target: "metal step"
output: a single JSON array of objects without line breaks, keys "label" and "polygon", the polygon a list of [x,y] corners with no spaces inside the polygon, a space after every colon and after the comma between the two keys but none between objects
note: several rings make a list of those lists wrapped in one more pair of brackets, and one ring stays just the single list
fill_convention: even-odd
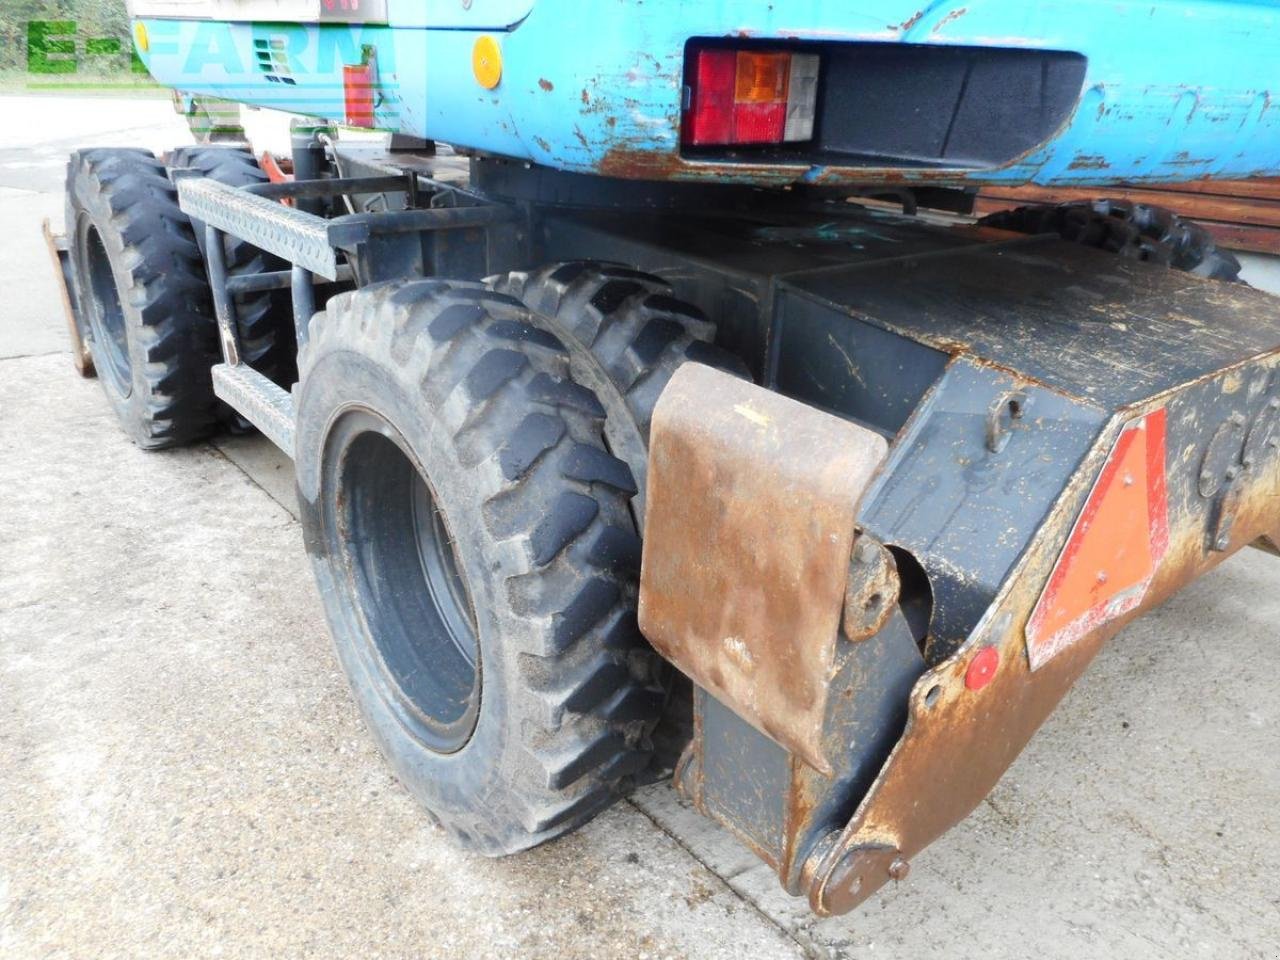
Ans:
[{"label": "metal step", "polygon": [[294,458],[294,406],[291,394],[248,366],[221,364],[212,367],[214,393],[256,427],[290,458]]},{"label": "metal step", "polygon": [[177,182],[180,209],[194,219],[245,240],[266,251],[329,279],[337,276],[336,252],[330,241],[327,223],[324,219],[248,191],[198,176],[183,176]]}]

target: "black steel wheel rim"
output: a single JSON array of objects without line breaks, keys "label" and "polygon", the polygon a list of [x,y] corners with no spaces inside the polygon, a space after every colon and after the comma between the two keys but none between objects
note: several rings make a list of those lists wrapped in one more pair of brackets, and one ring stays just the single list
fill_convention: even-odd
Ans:
[{"label": "black steel wheel rim", "polygon": [[81,260],[88,284],[88,301],[86,305],[92,338],[98,348],[95,352],[95,363],[116,393],[123,397],[128,397],[132,389],[132,369],[124,314],[113,270],[102,237],[95,226],[88,224],[82,234]]},{"label": "black steel wheel rim", "polygon": [[363,625],[376,685],[407,727],[429,748],[440,753],[454,753],[467,743],[478,720],[481,686],[481,656],[473,601],[448,521],[430,484],[402,437],[382,416],[360,409],[341,416],[330,435],[329,456],[335,457],[337,482],[329,505],[338,522],[329,529],[338,542],[329,545],[342,560],[351,600]]}]

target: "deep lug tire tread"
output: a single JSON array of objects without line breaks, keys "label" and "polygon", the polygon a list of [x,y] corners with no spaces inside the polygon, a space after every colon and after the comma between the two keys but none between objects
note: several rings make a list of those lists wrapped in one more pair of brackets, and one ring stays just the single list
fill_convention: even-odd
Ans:
[{"label": "deep lug tire tread", "polygon": [[[476,547],[505,581],[499,591],[507,622],[524,626],[501,637],[506,733],[511,743],[503,757],[478,758],[502,766],[502,775],[488,785],[482,803],[442,803],[432,784],[412,781],[385,734],[378,736],[393,763],[442,825],[465,845],[489,855],[507,854],[554,837],[583,823],[627,791],[650,760],[650,737],[665,695],[653,678],[651,656],[635,624],[636,575],[600,543],[636,541],[627,501],[632,485],[626,466],[608,455],[601,440],[603,409],[592,394],[568,378],[568,350],[516,300],[474,285],[419,280],[379,284],[336,296],[312,321],[300,362],[300,436],[308,418],[311,380],[324,358],[353,351],[371,359],[430,413],[480,504],[483,524]],[[309,549],[316,557],[321,524],[303,498]],[[605,468],[601,477],[580,470],[583,452]]]},{"label": "deep lug tire tread", "polygon": [[[239,336],[243,360],[254,369],[285,387],[293,381],[295,372],[295,339],[287,291],[259,291],[237,294],[235,300]],[[268,178],[250,149],[243,146],[221,145],[180,146],[171,153],[170,167],[199,170],[203,176],[234,187],[267,182]],[[242,239],[224,233],[224,246],[228,277],[250,276],[287,269],[288,265],[281,259],[265,252]],[[203,223],[193,221],[197,242],[203,253],[205,240]]]},{"label": "deep lug tire tread", "polygon": [[1241,266],[1235,255],[1218,247],[1208,231],[1162,207],[1119,200],[1101,199],[1094,201],[1077,201],[1053,205],[1031,205],[993,213],[979,220],[984,225],[1026,234],[1056,234],[1064,239],[1138,260],[1157,263],[1198,276],[1230,282],[1239,281]]},{"label": "deep lug tire tread", "polygon": [[[132,363],[132,393],[121,398],[100,378],[123,426],[140,447],[154,449],[183,444],[209,435],[217,426],[210,371],[218,356],[216,331],[203,264],[189,219],[178,207],[176,191],[163,166],[149,151],[129,148],[100,148],[75,151],[67,164],[67,235],[76,258],[78,220],[84,215],[97,228],[112,267],[122,308]],[[77,263],[77,297],[82,304],[89,302],[81,266]],[[103,369],[94,343],[89,342],[98,368]]]},{"label": "deep lug tire tread", "polygon": [[590,351],[619,392],[646,445],[654,408],[661,392],[680,365],[692,359],[749,378],[747,368],[736,356],[712,344],[716,328],[695,306],[676,299],[669,283],[657,276],[616,264],[591,261],[571,261],[547,265],[532,272],[518,271],[490,280],[492,288],[521,299],[531,310],[554,319],[560,329]]},{"label": "deep lug tire tread", "polygon": [[[492,288],[518,298],[549,321],[564,338],[587,351],[592,366],[582,376],[597,386],[608,412],[605,433],[615,454],[628,462],[640,488],[632,503],[642,525],[650,425],[658,397],[681,365],[694,360],[750,380],[750,371],[738,357],[714,345],[715,326],[694,306],[675,298],[671,285],[660,277],[617,264],[594,261],[569,261],[495,277],[487,281]],[[667,696],[661,723],[654,732],[655,760],[646,775],[655,780],[669,772],[692,733],[689,685],[653,653],[654,670],[662,677]],[[642,544],[636,540],[602,544],[602,549],[638,579]],[[589,677],[573,690],[564,692],[570,702],[598,702],[606,699],[605,680]],[[614,696],[603,709],[623,715],[636,705]]]}]

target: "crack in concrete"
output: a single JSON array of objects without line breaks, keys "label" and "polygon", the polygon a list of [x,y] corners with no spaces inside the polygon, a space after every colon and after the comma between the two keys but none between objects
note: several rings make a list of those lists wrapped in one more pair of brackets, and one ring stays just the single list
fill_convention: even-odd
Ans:
[{"label": "crack in concrete", "polygon": [[12,360],[19,360],[52,356],[59,355],[69,355],[69,351],[63,350],[54,350],[45,352],[7,355],[0,355],[0,362]]},{"label": "crack in concrete", "polygon": [[288,504],[274,495],[267,487],[260,482],[234,458],[221,449],[214,441],[210,441],[203,445],[218,458],[230,464],[254,486],[261,490],[267,497],[283,509],[292,519],[295,524],[300,521],[293,505]]},{"label": "crack in concrete", "polygon": [[692,859],[720,881],[725,888],[761,919],[776,929],[799,948],[807,960],[830,960],[830,954],[811,941],[807,942],[797,937],[795,933],[770,914],[754,899],[733,885],[730,880],[713,868],[705,859],[700,856],[680,837],[667,828],[657,819],[628,797],[623,801],[648,821],[660,832],[666,836]]}]

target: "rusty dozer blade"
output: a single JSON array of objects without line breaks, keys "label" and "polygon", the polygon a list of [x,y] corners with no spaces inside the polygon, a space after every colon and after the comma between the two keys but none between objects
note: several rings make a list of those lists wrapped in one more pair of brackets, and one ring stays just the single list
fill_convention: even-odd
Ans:
[{"label": "rusty dozer blade", "polygon": [[784,887],[824,916],[848,911],[888,881],[904,879],[915,856],[980,803],[1109,637],[1241,547],[1280,538],[1280,312],[1265,294],[1045,242],[1013,248],[996,244],[805,277],[778,290],[779,342],[838,345],[854,380],[864,358],[913,370],[925,354],[938,358],[937,376],[918,393],[896,436],[861,424],[696,365],[683,366],[664,393],[653,418],[640,607],[642,632],[695,684],[694,735],[676,773],[677,788],[774,866]]}]

